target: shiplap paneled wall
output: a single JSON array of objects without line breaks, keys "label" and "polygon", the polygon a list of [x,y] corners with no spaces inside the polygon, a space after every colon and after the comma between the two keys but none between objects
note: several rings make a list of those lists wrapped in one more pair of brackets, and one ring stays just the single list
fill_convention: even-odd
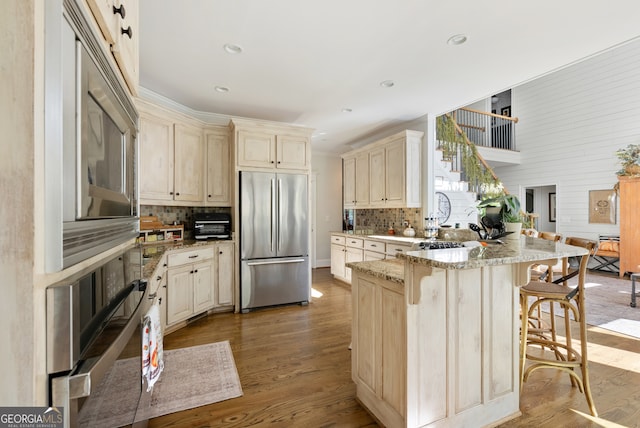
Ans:
[{"label": "shiplap paneled wall", "polygon": [[631,143],[640,143],[640,41],[634,41],[512,89],[512,115],[520,118],[516,128],[517,149],[522,153],[522,165],[496,168],[496,173],[512,193],[519,191],[522,199],[525,187],[556,185],[557,215],[556,230],[564,236],[576,236],[597,239],[598,234],[619,234],[619,224],[589,224],[588,219],[589,190],[611,189],[617,181],[615,172],[620,168],[614,151]]}]

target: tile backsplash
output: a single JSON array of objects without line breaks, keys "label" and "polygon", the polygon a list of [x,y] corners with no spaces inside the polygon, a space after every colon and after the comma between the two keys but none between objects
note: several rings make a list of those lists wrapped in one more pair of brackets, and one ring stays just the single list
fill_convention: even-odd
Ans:
[{"label": "tile backsplash", "polygon": [[175,223],[184,225],[185,231],[185,239],[193,239],[193,213],[226,213],[231,214],[231,207],[192,207],[172,206],[140,205],[140,216],[157,216],[159,220],[165,224],[171,225]]},{"label": "tile backsplash", "polygon": [[343,229],[359,233],[359,231],[368,231],[362,233],[382,233],[386,234],[390,226],[393,228],[396,234],[401,235],[405,228],[403,221],[408,221],[416,231],[416,236],[420,237],[424,236],[424,220],[421,208],[399,208],[397,209],[366,209],[344,210]]}]

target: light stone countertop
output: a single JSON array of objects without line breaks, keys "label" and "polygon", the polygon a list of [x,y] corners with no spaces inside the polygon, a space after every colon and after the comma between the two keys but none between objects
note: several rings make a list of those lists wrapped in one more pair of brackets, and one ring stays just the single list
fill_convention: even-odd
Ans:
[{"label": "light stone countertop", "polygon": [[384,260],[369,261],[357,262],[351,262],[346,264],[346,266],[354,270],[379,278],[401,284],[404,284],[404,261],[397,259],[388,259]]},{"label": "light stone countertop", "polygon": [[411,251],[397,256],[413,263],[422,264],[445,269],[469,269],[487,266],[509,264],[524,262],[530,262],[576,256],[581,256],[587,253],[586,249],[537,238],[522,236],[517,240],[504,240],[504,244],[496,243],[490,243],[486,246],[431,250]]}]

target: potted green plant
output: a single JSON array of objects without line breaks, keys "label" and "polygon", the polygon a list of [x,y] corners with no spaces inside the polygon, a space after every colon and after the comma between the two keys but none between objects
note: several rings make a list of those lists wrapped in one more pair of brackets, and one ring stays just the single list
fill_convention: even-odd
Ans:
[{"label": "potted green plant", "polygon": [[616,156],[619,160],[622,166],[622,167],[616,174],[620,176],[636,176],[640,175],[640,144],[630,144],[625,148],[623,148],[616,151]]},{"label": "potted green plant", "polygon": [[517,196],[511,194],[501,193],[503,194],[480,201],[477,206],[478,208],[487,212],[492,208],[496,210],[498,218],[504,223],[506,232],[514,232],[508,236],[510,238],[518,238],[521,232],[523,219],[520,200]]}]

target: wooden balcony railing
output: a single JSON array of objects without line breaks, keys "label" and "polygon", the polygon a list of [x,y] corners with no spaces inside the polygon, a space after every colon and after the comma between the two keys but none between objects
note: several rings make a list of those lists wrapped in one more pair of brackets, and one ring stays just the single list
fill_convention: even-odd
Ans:
[{"label": "wooden balcony railing", "polygon": [[516,150],[515,137],[515,125],[518,121],[518,117],[510,117],[476,110],[467,108],[461,108],[451,113],[455,122],[464,130],[467,137],[471,142],[478,146],[510,150]]}]

